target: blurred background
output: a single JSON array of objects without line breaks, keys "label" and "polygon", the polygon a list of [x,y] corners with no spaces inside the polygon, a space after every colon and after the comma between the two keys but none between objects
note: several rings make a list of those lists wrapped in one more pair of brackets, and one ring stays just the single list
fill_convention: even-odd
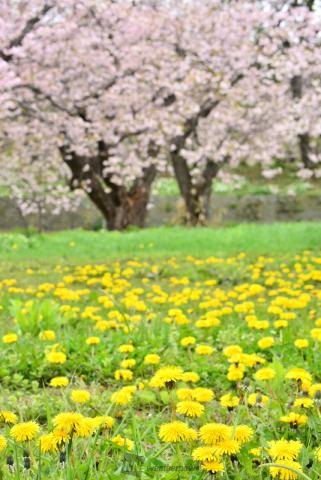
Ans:
[{"label": "blurred background", "polygon": [[231,225],[246,222],[308,221],[321,219],[320,185],[321,181],[321,64],[320,3],[312,0],[157,0],[153,1],[107,0],[0,0],[0,230],[22,229],[59,230],[74,228],[121,230],[132,228],[179,225],[208,226]]}]

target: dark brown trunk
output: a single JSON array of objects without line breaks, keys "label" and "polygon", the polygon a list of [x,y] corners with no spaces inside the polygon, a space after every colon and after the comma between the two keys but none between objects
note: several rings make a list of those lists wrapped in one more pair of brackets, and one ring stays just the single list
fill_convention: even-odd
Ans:
[{"label": "dark brown trunk", "polygon": [[[314,165],[310,158],[310,137],[308,132],[305,132],[298,135],[298,144],[300,153],[300,157],[301,161],[305,168],[309,169],[313,169]],[[294,99],[298,99],[302,98],[303,91],[302,76],[296,74],[291,80],[291,85],[292,95]]]},{"label": "dark brown trunk", "polygon": [[298,137],[300,153],[301,160],[305,168],[312,170],[314,166],[314,165],[310,158],[310,137],[308,133],[305,133],[298,135]]},{"label": "dark brown trunk", "polygon": [[[193,225],[205,225],[209,217],[209,213],[210,199],[213,181],[222,165],[222,163],[218,164],[209,159],[207,161],[201,176],[201,180],[195,185],[192,181],[192,177],[188,165],[181,152],[186,146],[186,142],[191,136],[195,135],[200,120],[208,117],[213,110],[220,104],[221,99],[207,99],[200,107],[198,112],[184,122],[183,129],[183,133],[172,138],[170,142],[172,149],[170,155],[171,162],[180,191],[185,203],[187,214],[187,222]],[[231,82],[231,86],[235,85],[243,78],[243,74],[239,73],[235,77]],[[227,160],[227,157],[223,163]]]},{"label": "dark brown trunk", "polygon": [[144,227],[150,195],[151,187],[156,175],[156,168],[153,164],[145,169],[141,177],[136,179],[130,188],[120,185],[115,184],[109,177],[104,177],[103,172],[101,158],[97,157],[88,157],[80,156],[69,150],[64,147],[61,150],[62,157],[72,172],[72,177],[70,181],[70,185],[71,189],[81,188],[86,192],[88,196],[102,214],[109,230],[123,230],[127,228],[131,225],[139,227]]},{"label": "dark brown trunk", "polygon": [[143,177],[137,179],[129,190],[120,186],[113,186],[111,194],[113,200],[108,209],[108,213],[105,217],[107,224],[109,230],[123,230],[131,226],[144,227],[146,218],[152,183],[155,177],[156,171],[155,167],[149,167],[148,171],[145,171]]},{"label": "dark brown trunk", "polygon": [[199,181],[195,183],[193,181],[186,160],[174,151],[171,158],[177,182],[186,207],[186,215],[184,220],[189,224],[195,226],[203,226],[207,224],[210,212],[210,202],[213,180],[216,176],[219,170],[219,165],[208,159]]}]

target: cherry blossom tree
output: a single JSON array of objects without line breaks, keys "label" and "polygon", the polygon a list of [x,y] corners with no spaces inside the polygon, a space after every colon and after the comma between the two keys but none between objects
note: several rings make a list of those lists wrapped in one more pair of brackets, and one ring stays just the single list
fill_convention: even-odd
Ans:
[{"label": "cherry blossom tree", "polygon": [[[302,153],[302,141],[299,145],[301,152],[297,152],[297,138],[302,138],[307,127],[315,139],[319,134],[318,108],[312,111],[313,102],[320,102],[320,93],[313,83],[319,74],[318,31],[319,20],[307,7],[295,8],[278,3],[277,7],[269,2],[238,2],[234,3],[197,1],[184,6],[189,12],[182,15],[178,12],[172,38],[177,54],[177,63],[181,65],[181,78],[175,83],[177,90],[176,115],[181,115],[181,131],[169,139],[171,161],[180,190],[185,202],[189,221],[193,224],[202,224],[206,222],[213,179],[222,172],[223,166],[236,167],[242,161],[250,164],[259,163],[267,176],[281,170],[272,168],[276,158],[285,161]],[[293,79],[298,77],[305,78],[304,82],[310,85],[305,96],[299,95],[293,98]]]},{"label": "cherry blossom tree", "polygon": [[[68,182],[71,189],[83,189],[103,214],[110,229],[121,229],[131,224],[143,225],[151,186],[157,171],[164,169],[165,160],[162,156],[159,129],[159,119],[155,105],[160,87],[160,72],[154,55],[157,47],[156,24],[157,20],[154,10],[143,5],[137,7],[134,2],[98,2],[94,0],[64,0],[47,3],[43,1],[33,2],[7,0],[1,3],[2,30],[0,56],[3,141],[16,146],[9,160],[19,165],[22,158],[30,158],[30,164],[56,164],[57,180],[66,175],[66,165],[69,171]],[[33,175],[35,169],[31,168],[24,175]]]},{"label": "cherry blossom tree", "polygon": [[[207,0],[107,1],[87,0],[34,0],[2,0],[0,32],[0,120],[2,144],[11,154],[3,156],[2,179],[20,201],[23,208],[30,210],[34,196],[30,190],[44,198],[46,206],[54,204],[57,212],[74,204],[67,190],[84,191],[104,215],[109,229],[122,229],[131,224],[143,226],[152,183],[157,173],[171,167],[186,205],[189,222],[195,225],[206,223],[213,179],[224,172],[224,167],[234,168],[242,162],[259,163],[268,177],[281,169],[274,169],[275,159],[284,161],[298,156],[298,144],[304,164],[301,136],[308,135],[309,161],[319,162],[318,153],[311,154],[312,142],[321,135],[318,109],[320,102],[320,76],[319,19],[311,6],[299,6],[277,0],[271,2]],[[305,165],[301,172],[306,175],[311,165]],[[41,179],[45,187],[34,188]]]},{"label": "cherry blossom tree", "polygon": [[[298,145],[301,162],[303,167],[302,172],[303,176],[311,176],[316,173],[314,171],[318,162],[316,162],[318,156],[313,153],[313,145],[314,141],[307,126],[303,120],[302,127],[298,134]],[[307,77],[306,72],[310,73],[309,65],[304,68],[301,68],[301,71],[296,73],[291,80],[292,95],[295,103],[300,104],[305,104],[310,103],[305,96],[306,92],[311,98],[311,78]],[[308,0],[300,2],[295,0],[289,3],[289,7],[296,8],[306,6],[308,12],[313,12],[316,4],[315,0]],[[297,115],[298,122],[302,119]],[[309,55],[309,64],[311,61],[311,55]],[[301,36],[301,42],[305,37]]]}]

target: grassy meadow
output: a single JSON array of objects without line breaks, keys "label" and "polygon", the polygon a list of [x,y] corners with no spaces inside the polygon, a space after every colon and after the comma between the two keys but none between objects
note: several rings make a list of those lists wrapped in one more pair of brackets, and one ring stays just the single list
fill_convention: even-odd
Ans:
[{"label": "grassy meadow", "polygon": [[219,229],[162,228],[120,233],[71,231],[46,234],[9,233],[0,235],[0,335],[2,360],[0,366],[0,479],[84,480],[109,479],[223,480],[304,479],[317,480],[321,475],[321,223],[289,224],[245,225]]}]

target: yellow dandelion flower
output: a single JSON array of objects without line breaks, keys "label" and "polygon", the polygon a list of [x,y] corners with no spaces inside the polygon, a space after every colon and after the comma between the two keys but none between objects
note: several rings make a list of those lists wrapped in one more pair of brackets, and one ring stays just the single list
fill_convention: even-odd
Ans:
[{"label": "yellow dandelion flower", "polygon": [[229,366],[227,377],[229,381],[239,381],[239,380],[243,379],[245,371],[245,366],[242,364],[235,365],[233,364]]},{"label": "yellow dandelion flower", "polygon": [[294,412],[290,412],[289,415],[281,416],[280,419],[281,422],[288,423],[293,427],[295,428],[299,426],[299,425],[303,425],[306,424],[308,419],[306,415],[302,415]]},{"label": "yellow dandelion flower", "polygon": [[64,387],[68,386],[69,382],[69,379],[66,377],[61,376],[59,377],[54,377],[51,379],[49,384],[50,386],[55,388]]},{"label": "yellow dandelion flower", "polygon": [[121,390],[113,393],[110,398],[112,403],[116,404],[117,405],[127,405],[132,400],[132,396],[131,393],[128,392],[123,390]]},{"label": "yellow dandelion flower", "polygon": [[53,433],[48,433],[50,434],[46,434],[42,435],[39,439],[40,443],[40,448],[42,453],[53,452],[59,451],[58,450],[58,440]]},{"label": "yellow dandelion flower", "polygon": [[299,397],[294,400],[293,407],[296,408],[311,408],[314,406],[314,402],[313,399],[306,397]]},{"label": "yellow dandelion flower", "polygon": [[241,347],[238,345],[232,345],[225,347],[223,350],[223,354],[228,357],[232,356],[236,354],[241,354],[243,351],[242,347]]},{"label": "yellow dandelion flower", "polygon": [[82,438],[88,437],[92,435],[97,427],[95,420],[95,419],[88,417],[83,417],[81,421],[79,423],[75,428],[75,435]]},{"label": "yellow dandelion flower", "polygon": [[225,440],[229,439],[230,433],[230,429],[227,425],[219,423],[210,423],[204,425],[200,428],[199,435],[203,443],[207,445],[217,445],[221,442]]},{"label": "yellow dandelion flower", "polygon": [[131,344],[124,344],[122,345],[118,348],[118,351],[121,353],[130,353],[134,351],[134,346]]},{"label": "yellow dandelion flower", "polygon": [[214,461],[212,460],[219,461],[222,456],[222,452],[218,447],[214,446],[207,446],[203,447],[199,447],[193,450],[192,452],[192,456],[193,460],[198,461],[204,462],[205,461]]},{"label": "yellow dandelion flower", "polygon": [[2,337],[2,342],[6,344],[16,343],[18,339],[18,338],[17,334],[14,333],[10,333],[5,335]]},{"label": "yellow dandelion flower", "polygon": [[156,354],[149,354],[144,357],[144,364],[151,365],[156,365],[160,363],[160,356]]},{"label": "yellow dandelion flower", "polygon": [[4,423],[9,424],[16,424],[18,419],[16,414],[10,411],[7,411],[3,410],[5,411],[0,411],[0,419],[4,421]]},{"label": "yellow dandelion flower", "polygon": [[316,383],[318,384],[313,384],[309,386],[308,390],[309,396],[313,398],[317,396],[319,397],[320,396],[321,398],[321,383]]},{"label": "yellow dandelion flower", "polygon": [[196,342],[196,341],[195,337],[191,336],[189,336],[181,339],[180,344],[184,347],[190,346],[195,344]]},{"label": "yellow dandelion flower", "polygon": [[53,419],[53,423],[55,427],[53,433],[58,442],[59,443],[67,441],[69,437],[73,434],[80,437],[86,437],[91,436],[96,426],[94,419],[86,417],[76,412],[64,412],[59,414]]},{"label": "yellow dandelion flower", "polygon": [[268,397],[259,392],[257,393],[253,393],[248,396],[247,400],[247,404],[250,406],[255,407],[263,407],[268,401]]},{"label": "yellow dandelion flower", "polygon": [[114,426],[115,422],[114,418],[113,418],[110,416],[95,416],[94,419],[98,428],[99,427],[110,429]]},{"label": "yellow dandelion flower", "polygon": [[177,404],[176,409],[179,414],[188,416],[193,418],[200,417],[204,412],[204,406],[200,403],[195,401],[187,400],[186,401],[182,401]]},{"label": "yellow dandelion flower", "polygon": [[182,381],[187,382],[195,383],[199,381],[200,377],[199,376],[196,372],[184,372],[182,375]]},{"label": "yellow dandelion flower", "polygon": [[274,369],[267,367],[266,368],[262,368],[258,370],[257,371],[255,374],[255,379],[261,381],[269,380],[274,378],[276,373]]},{"label": "yellow dandelion flower", "polygon": [[51,341],[55,340],[56,336],[55,332],[52,330],[46,330],[39,333],[39,339],[42,341]]},{"label": "yellow dandelion flower", "polygon": [[189,400],[194,400],[194,390],[190,388],[179,388],[178,390],[177,388],[176,394],[178,398],[180,401]]},{"label": "yellow dandelion flower", "polygon": [[212,346],[206,345],[198,345],[195,350],[196,354],[204,356],[208,356],[212,354],[214,352],[214,348]]},{"label": "yellow dandelion flower", "polygon": [[155,374],[150,381],[150,386],[153,387],[163,388],[164,387],[171,388],[175,386],[175,383],[183,378],[183,372],[182,368],[173,366],[167,366],[159,369]]},{"label": "yellow dandelion flower", "polygon": [[105,320],[100,320],[99,322],[98,320],[94,328],[97,330],[104,331],[110,328],[110,322]]},{"label": "yellow dandelion flower", "polygon": [[263,350],[263,349],[267,349],[274,345],[275,341],[273,337],[269,336],[271,337],[265,337],[261,338],[258,342],[258,347]]},{"label": "yellow dandelion flower", "polygon": [[117,380],[127,380],[129,381],[133,379],[133,373],[131,370],[127,369],[117,369],[114,374],[114,378]]},{"label": "yellow dandelion flower", "polygon": [[285,378],[288,379],[292,379],[298,381],[302,381],[300,382],[306,381],[310,382],[312,381],[312,377],[310,373],[304,369],[302,368],[294,368],[290,370],[289,370],[286,375]]},{"label": "yellow dandelion flower", "polygon": [[220,398],[220,402],[221,406],[231,409],[235,408],[239,405],[240,401],[240,399],[236,396],[230,393],[224,395]]},{"label": "yellow dandelion flower", "polygon": [[191,441],[197,439],[197,432],[186,424],[182,422],[178,421],[172,421],[174,422],[164,424],[160,426],[159,436],[161,440],[167,443],[174,443],[184,441]]},{"label": "yellow dandelion flower", "polygon": [[220,462],[213,460],[215,461],[207,461],[203,462],[202,466],[202,470],[203,469],[213,474],[221,472],[225,471],[224,470],[224,465]]},{"label": "yellow dandelion flower", "polygon": [[242,445],[243,444],[250,441],[252,438],[254,434],[254,432],[252,428],[246,425],[237,425],[234,430],[232,427],[232,436],[234,440],[235,440]]},{"label": "yellow dandelion flower", "polygon": [[198,402],[203,403],[210,402],[214,397],[214,393],[210,389],[202,387],[198,387],[193,390],[192,391],[192,398]]},{"label": "yellow dandelion flower", "polygon": [[67,442],[70,438],[71,432],[68,428],[62,425],[55,427],[52,433],[58,445],[60,445]]},{"label": "yellow dandelion flower", "polygon": [[5,449],[7,445],[7,441],[6,438],[2,435],[0,435],[0,452],[1,452]]},{"label": "yellow dandelion flower", "polygon": [[276,467],[270,467],[270,471],[272,478],[277,478],[281,480],[294,480],[298,478],[298,474],[293,471],[285,467],[289,467],[296,470],[300,472],[302,472],[302,468],[300,464],[298,462],[291,460],[284,460],[281,462],[282,466]]},{"label": "yellow dandelion flower", "polygon": [[238,453],[240,449],[241,445],[239,445],[241,444],[234,439],[227,438],[229,439],[226,439],[221,441],[217,444],[222,452],[223,453],[229,455],[233,455]]},{"label": "yellow dandelion flower", "polygon": [[125,447],[127,450],[132,451],[134,447],[134,442],[131,440],[120,435],[117,435],[111,439],[112,442],[121,447]]},{"label": "yellow dandelion flower", "polygon": [[100,343],[101,341],[99,337],[95,336],[91,336],[86,339],[86,344],[92,346],[92,345],[96,345]]},{"label": "yellow dandelion flower", "polygon": [[66,355],[62,352],[50,351],[46,356],[46,358],[49,363],[58,364],[64,364],[66,361]]},{"label": "yellow dandelion flower", "polygon": [[133,368],[136,364],[136,360],[134,359],[126,359],[122,361],[121,364],[120,364],[123,369],[128,369]]},{"label": "yellow dandelion flower", "polygon": [[309,341],[306,339],[298,339],[296,340],[295,340],[294,344],[296,348],[301,349],[307,348],[309,345]]},{"label": "yellow dandelion flower", "polygon": [[15,441],[20,442],[29,441],[34,439],[38,433],[40,428],[38,424],[34,421],[30,421],[28,422],[19,423],[12,427],[10,431],[10,435]]},{"label": "yellow dandelion flower", "polygon": [[91,397],[90,392],[89,392],[86,390],[77,389],[71,391],[71,400],[77,403],[85,403],[89,401]]},{"label": "yellow dandelion flower", "polygon": [[274,461],[287,459],[288,460],[293,460],[297,459],[301,449],[303,448],[303,444],[297,440],[287,440],[283,438],[279,440],[275,440],[268,442],[268,447],[267,451],[269,455]]},{"label": "yellow dandelion flower", "polygon": [[249,453],[254,456],[256,457],[260,457],[262,453],[262,448],[260,447],[256,447],[258,448],[253,448],[249,450]]},{"label": "yellow dandelion flower", "polygon": [[274,327],[278,329],[285,328],[288,326],[288,321],[286,320],[284,320],[280,319],[282,320],[277,320],[273,322]]},{"label": "yellow dandelion flower", "polygon": [[53,422],[54,426],[57,427],[64,427],[68,433],[72,433],[75,429],[80,424],[83,419],[83,415],[77,412],[63,412],[54,417]]},{"label": "yellow dandelion flower", "polygon": [[122,389],[122,391],[127,392],[131,394],[135,393],[137,389],[136,385],[127,385],[129,386],[124,386]]}]

